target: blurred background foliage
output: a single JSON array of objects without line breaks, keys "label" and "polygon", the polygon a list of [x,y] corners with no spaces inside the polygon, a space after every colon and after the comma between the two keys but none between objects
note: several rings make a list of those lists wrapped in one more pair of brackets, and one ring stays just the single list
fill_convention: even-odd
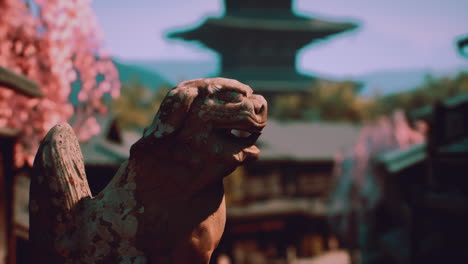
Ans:
[{"label": "blurred background foliage", "polygon": [[404,93],[392,94],[385,96],[377,97],[378,106],[374,109],[386,114],[397,108],[401,109],[407,112],[432,104],[436,102],[468,91],[468,72],[461,72],[454,77],[448,77],[436,78],[430,75],[427,76],[424,83],[414,89]]},{"label": "blurred background foliage", "polygon": [[169,89],[167,86],[162,86],[157,89],[153,89],[143,84],[137,79],[133,79],[122,84],[120,97],[112,101],[112,108],[120,128],[125,129],[140,130],[150,124],[155,113],[159,107],[162,101]]},{"label": "blurred background foliage", "polygon": [[309,91],[307,95],[289,95],[275,98],[274,109],[270,110],[276,118],[283,120],[334,121],[354,122],[358,123],[366,121],[372,121],[383,115],[389,115],[397,109],[401,109],[407,113],[433,103],[456,95],[468,91],[468,72],[461,72],[454,77],[443,77],[439,78],[428,75],[423,83],[419,86],[406,92],[383,95],[377,93],[370,96],[363,96],[359,95],[359,84],[350,81],[336,82],[322,82]]},{"label": "blurred background foliage", "polygon": [[[407,113],[433,103],[468,91],[468,72],[461,72],[454,77],[434,77],[429,74],[420,86],[406,92],[383,95],[377,93],[370,96],[359,95],[360,87],[358,83],[350,81],[332,82],[323,81],[313,87],[306,95],[292,94],[275,98],[274,108],[270,110],[275,118],[281,120],[326,121],[333,121],[358,123],[377,120],[381,115],[389,115],[396,110],[400,109]],[[161,86],[156,89],[151,88],[136,79],[132,79],[123,83],[121,89],[121,96],[113,101],[112,106],[120,127],[127,129],[141,130],[150,123],[162,100],[171,87]]]}]

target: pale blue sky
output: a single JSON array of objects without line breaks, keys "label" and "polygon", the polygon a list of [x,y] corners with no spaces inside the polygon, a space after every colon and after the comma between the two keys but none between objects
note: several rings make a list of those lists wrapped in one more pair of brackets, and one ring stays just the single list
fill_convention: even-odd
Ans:
[{"label": "pale blue sky", "polygon": [[[310,16],[330,19],[336,21],[352,21],[360,23],[360,29],[306,47],[299,52],[297,63],[300,71],[339,76],[349,76],[384,70],[395,70],[421,68],[436,71],[443,71],[459,68],[468,69],[468,60],[461,58],[456,52],[454,44],[457,37],[468,34],[468,0],[325,0],[321,1],[307,0],[296,0],[293,5],[296,12]],[[112,55],[125,59],[166,60],[200,60],[216,62],[216,54],[196,45],[166,38],[166,34],[174,30],[190,28],[201,23],[207,15],[220,16],[223,12],[223,0],[94,0],[93,6],[97,15]]]}]

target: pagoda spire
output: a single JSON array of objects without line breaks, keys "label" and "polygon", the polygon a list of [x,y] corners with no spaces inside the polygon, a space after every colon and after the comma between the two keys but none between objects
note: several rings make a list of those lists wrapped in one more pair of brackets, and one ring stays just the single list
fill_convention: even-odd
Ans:
[{"label": "pagoda spire", "polygon": [[196,41],[215,51],[220,55],[221,65],[219,76],[237,79],[252,86],[255,90],[268,98],[285,93],[303,93],[308,91],[318,79],[313,76],[298,73],[296,69],[296,54],[299,49],[312,42],[321,39],[357,28],[355,23],[338,23],[296,15],[292,10],[292,0],[225,0],[225,14],[221,17],[208,17],[200,27],[185,31],[173,32],[167,35],[171,38],[180,39],[187,41]]}]

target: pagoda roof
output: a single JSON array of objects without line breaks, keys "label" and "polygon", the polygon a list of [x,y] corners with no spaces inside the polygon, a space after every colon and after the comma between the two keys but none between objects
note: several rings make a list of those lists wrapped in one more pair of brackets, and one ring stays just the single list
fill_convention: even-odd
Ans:
[{"label": "pagoda roof", "polygon": [[275,91],[284,93],[287,86],[287,92],[305,92],[310,91],[310,89],[319,79],[313,76],[300,74],[289,69],[275,68],[258,68],[252,69],[248,67],[244,67],[240,69],[224,70],[218,75],[223,77],[236,79],[253,87],[259,92],[264,91],[271,92],[275,92]]},{"label": "pagoda roof", "polygon": [[[234,70],[225,70],[218,74],[218,76],[211,76],[214,77],[220,77],[236,79],[252,87],[255,91],[260,93],[264,92],[273,93],[309,93],[317,83],[333,84],[340,81],[329,80],[311,75],[298,73],[298,72],[290,69],[274,68],[258,68],[252,69],[248,67],[243,67],[242,69]],[[355,82],[355,86],[360,86],[363,84]]]},{"label": "pagoda roof", "polygon": [[342,23],[330,22],[318,19],[309,19],[298,16],[292,16],[279,18],[275,17],[263,17],[241,16],[233,16],[229,15],[221,18],[209,18],[200,26],[194,29],[186,31],[181,31],[173,32],[168,35],[169,38],[179,38],[187,40],[198,40],[201,34],[211,33],[213,29],[243,29],[265,31],[282,32],[306,34],[312,34],[316,37],[321,38],[331,35],[354,29],[358,27],[358,25],[354,23]]}]

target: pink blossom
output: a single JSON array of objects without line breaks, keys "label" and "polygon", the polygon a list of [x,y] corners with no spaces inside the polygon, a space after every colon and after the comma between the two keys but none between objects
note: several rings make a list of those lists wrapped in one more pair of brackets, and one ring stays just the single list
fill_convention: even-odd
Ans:
[{"label": "pink blossom", "polygon": [[[71,1],[55,0],[34,0],[34,4],[39,7],[39,16],[34,16],[25,1],[11,0],[3,0],[0,6],[0,65],[27,76],[37,82],[45,96],[41,99],[32,99],[15,93],[9,89],[0,88],[0,127],[9,127],[21,129],[23,133],[16,146],[15,163],[19,167],[26,163],[31,164],[40,141],[51,127],[59,122],[68,121],[74,114],[76,122],[72,124],[80,139],[88,139],[99,131],[99,125],[93,116],[104,111],[106,107],[100,100],[96,100],[95,96],[102,96],[107,93],[115,96],[119,94],[119,83],[117,70],[105,53],[101,54],[102,48],[102,35],[98,27],[98,23],[88,0],[75,0]],[[71,82],[76,80],[78,75],[83,84],[79,96],[79,104],[73,107],[68,101],[71,90]],[[102,85],[96,82],[97,74],[103,74],[106,81]]]}]

